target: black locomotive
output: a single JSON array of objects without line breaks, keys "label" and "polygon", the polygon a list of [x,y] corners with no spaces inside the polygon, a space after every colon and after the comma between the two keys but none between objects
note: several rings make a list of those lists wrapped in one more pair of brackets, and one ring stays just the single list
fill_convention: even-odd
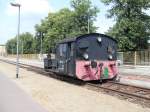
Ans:
[{"label": "black locomotive", "polygon": [[80,79],[85,81],[98,80],[108,79],[112,79],[116,77],[118,73],[117,65],[116,60],[117,62],[117,44],[116,40],[106,35],[97,33],[90,33],[92,34],[87,34],[77,37],[73,38],[65,39],[57,43],[55,50],[55,56],[48,56],[48,57],[44,59],[44,68],[47,70],[57,73],[61,75],[65,75]]}]

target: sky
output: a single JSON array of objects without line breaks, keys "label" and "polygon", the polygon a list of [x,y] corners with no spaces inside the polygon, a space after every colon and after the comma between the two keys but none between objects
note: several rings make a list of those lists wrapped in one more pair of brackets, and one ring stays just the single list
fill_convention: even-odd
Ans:
[{"label": "sky", "polygon": [[[7,41],[8,40],[14,37],[17,33],[18,12],[18,8],[16,7],[12,7],[10,4],[11,2],[16,3],[20,3],[21,5],[21,20],[20,29],[20,33],[27,32],[29,32],[33,34],[35,33],[35,29],[34,27],[35,25],[40,23],[41,19],[44,19],[48,14],[48,12],[54,12],[58,11],[63,8],[70,8],[70,0],[0,0],[0,44],[5,44]],[[110,28],[108,27],[112,27],[115,22],[113,19],[107,19],[106,16],[108,8],[104,4],[99,1],[101,0],[91,0],[93,5],[97,6],[98,7],[100,11],[98,14],[97,19],[94,23],[96,27],[98,27],[97,33],[103,33],[107,31]]]}]

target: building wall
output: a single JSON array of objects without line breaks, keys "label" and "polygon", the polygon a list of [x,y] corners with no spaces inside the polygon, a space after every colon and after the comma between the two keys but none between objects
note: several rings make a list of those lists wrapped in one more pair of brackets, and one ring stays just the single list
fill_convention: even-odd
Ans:
[{"label": "building wall", "polygon": [[0,56],[5,56],[7,54],[6,50],[6,46],[4,45],[0,45]]}]

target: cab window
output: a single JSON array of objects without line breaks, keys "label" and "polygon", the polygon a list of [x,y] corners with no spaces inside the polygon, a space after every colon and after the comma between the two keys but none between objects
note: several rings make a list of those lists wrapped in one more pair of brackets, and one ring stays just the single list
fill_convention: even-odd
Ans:
[{"label": "cab window", "polygon": [[59,47],[59,53],[60,57],[66,57],[67,48],[67,44],[60,44]]}]

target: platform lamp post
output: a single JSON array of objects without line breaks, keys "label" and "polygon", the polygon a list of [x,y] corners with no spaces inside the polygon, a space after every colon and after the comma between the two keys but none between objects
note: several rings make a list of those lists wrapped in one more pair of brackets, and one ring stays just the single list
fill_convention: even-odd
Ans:
[{"label": "platform lamp post", "polygon": [[18,78],[19,72],[19,56],[18,52],[19,48],[18,50],[19,45],[19,41],[20,29],[20,9],[21,5],[17,3],[11,3],[10,2],[11,6],[18,7],[18,26],[17,39],[17,53],[16,66],[16,78]]}]

